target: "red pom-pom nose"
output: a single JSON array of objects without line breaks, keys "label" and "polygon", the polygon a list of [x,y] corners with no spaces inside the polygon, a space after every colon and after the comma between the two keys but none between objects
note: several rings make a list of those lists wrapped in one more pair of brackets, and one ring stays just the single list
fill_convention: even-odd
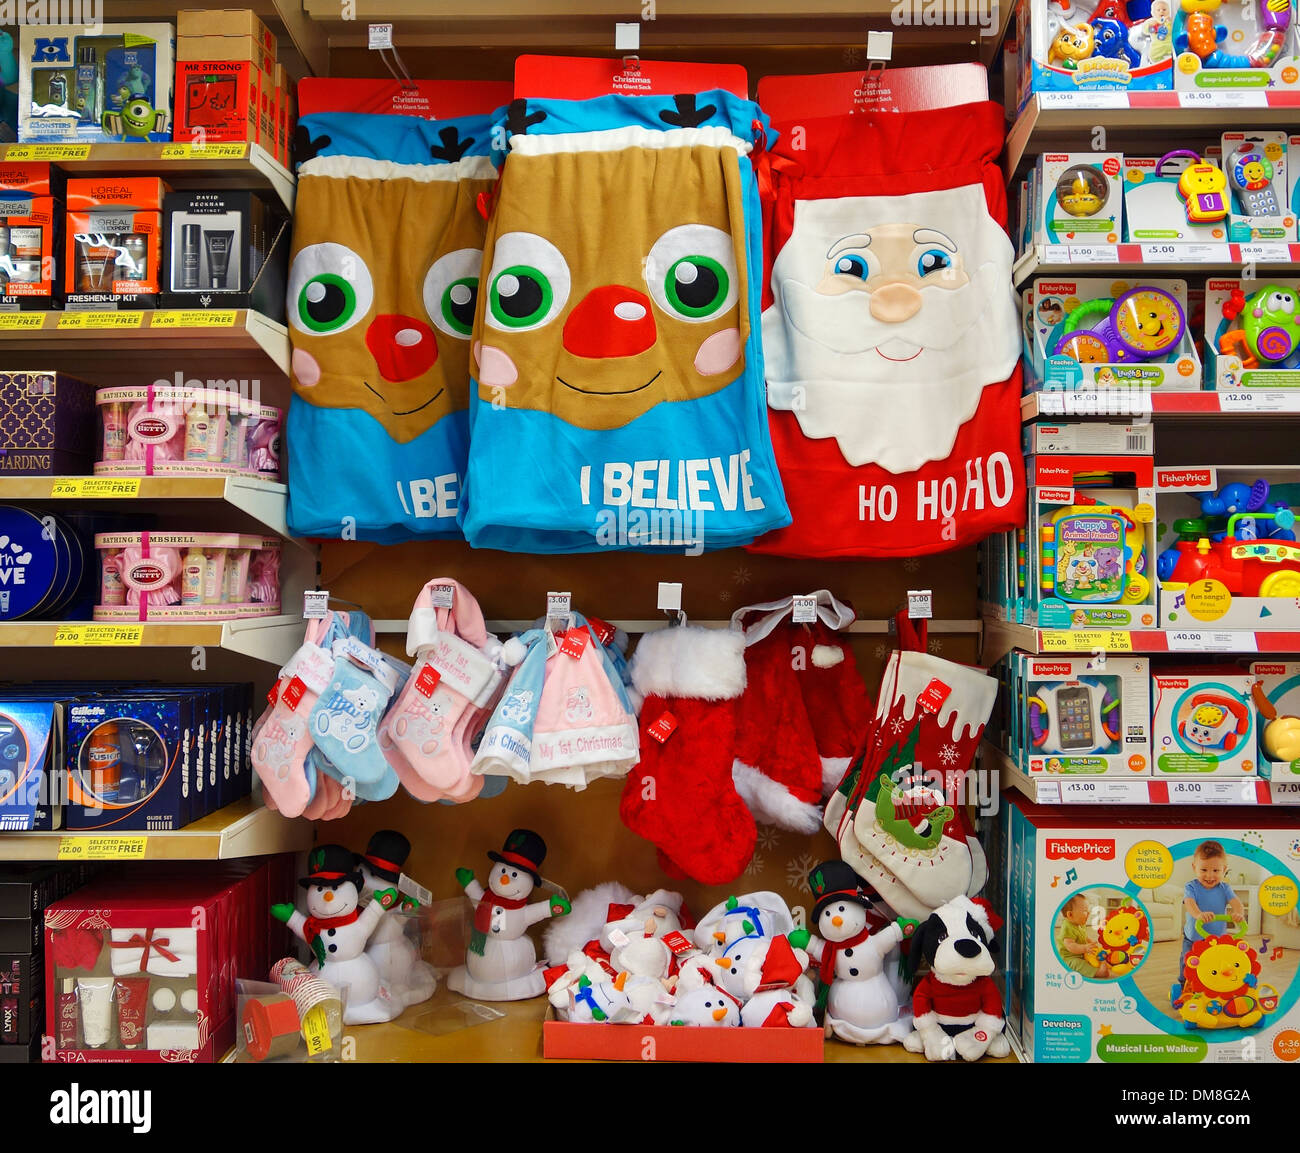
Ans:
[{"label": "red pom-pom nose", "polygon": [[608,285],[591,290],[569,315],[563,330],[563,345],[566,350],[576,356],[595,359],[634,356],[654,346],[656,339],[656,330],[647,295],[636,290],[618,285]]},{"label": "red pom-pom nose", "polygon": [[390,314],[377,316],[368,327],[365,338],[367,347],[374,358],[384,379],[393,382],[400,382],[412,379],[428,371],[438,358],[437,343],[432,329],[428,324],[406,315]]}]

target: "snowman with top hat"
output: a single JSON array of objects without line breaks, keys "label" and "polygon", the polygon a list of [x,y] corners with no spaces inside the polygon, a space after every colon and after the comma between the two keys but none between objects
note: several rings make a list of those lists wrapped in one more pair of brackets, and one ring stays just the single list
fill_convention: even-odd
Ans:
[{"label": "snowman with top hat", "polygon": [[825,1020],[826,1034],[860,1045],[899,1043],[912,1032],[911,1010],[900,1006],[898,995],[888,976],[887,963],[905,938],[913,933],[918,922],[901,918],[889,922],[874,912],[874,894],[848,864],[840,860],[829,860],[811,870],[808,883],[815,900],[812,919],[816,932],[809,937],[806,950],[818,962],[821,990],[826,999]]},{"label": "snowman with top hat", "polygon": [[[428,1000],[436,989],[436,978],[433,968],[422,959],[417,949],[405,934],[402,916],[383,916],[369,940],[366,951],[376,966],[382,982],[402,1008]],[[365,852],[355,859],[363,880],[362,897],[370,900],[384,900],[377,894],[391,894],[398,886],[412,847],[407,837],[395,830],[380,830],[371,837]],[[418,901],[406,894],[401,894],[396,905],[402,911],[418,909]]]},{"label": "snowman with top hat", "polygon": [[560,894],[531,903],[527,900],[535,887],[543,883],[540,871],[547,849],[541,836],[529,829],[515,829],[508,835],[501,852],[488,851],[488,857],[494,862],[486,891],[468,867],[456,870],[456,877],[473,907],[473,926],[465,964],[452,971],[448,978],[448,987],[462,995],[492,1001],[520,1000],[537,996],[546,991],[544,970],[537,968],[535,946],[527,934],[528,927],[545,918],[565,915],[572,910],[569,901]]},{"label": "snowman with top hat", "polygon": [[347,988],[345,1024],[365,1024],[391,1020],[402,1010],[381,980],[378,969],[365,949],[386,912],[398,899],[395,887],[380,891],[364,909],[359,906],[363,879],[352,852],[337,844],[315,847],[308,856],[309,875],[297,882],[306,891],[307,915],[287,903],[273,905],[270,912],[313,949],[314,965],[323,979],[340,989]]}]

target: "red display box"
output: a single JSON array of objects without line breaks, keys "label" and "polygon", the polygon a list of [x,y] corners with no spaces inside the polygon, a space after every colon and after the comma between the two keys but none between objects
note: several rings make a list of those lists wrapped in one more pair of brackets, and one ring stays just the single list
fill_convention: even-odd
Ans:
[{"label": "red display box", "polygon": [[824,1059],[824,1034],[820,1028],[712,1028],[681,1026],[642,1026],[627,1024],[596,1024],[558,1020],[550,1008],[543,1024],[543,1056],[548,1059],[570,1058],[621,1061],[671,1061],[725,1063],[822,1063]]}]

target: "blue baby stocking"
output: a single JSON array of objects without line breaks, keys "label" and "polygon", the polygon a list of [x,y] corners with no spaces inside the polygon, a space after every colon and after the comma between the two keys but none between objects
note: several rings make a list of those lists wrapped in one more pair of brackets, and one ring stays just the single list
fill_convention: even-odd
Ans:
[{"label": "blue baby stocking", "polygon": [[[324,756],[342,775],[339,779],[352,778],[357,796],[370,799],[391,795],[396,787],[396,776],[384,757],[378,742],[377,727],[388,705],[396,680],[395,674],[383,663],[382,656],[354,639],[350,638],[334,645],[335,671],[329,685],[311,712],[310,727],[312,740]],[[356,663],[358,659],[368,661],[364,667]]]}]

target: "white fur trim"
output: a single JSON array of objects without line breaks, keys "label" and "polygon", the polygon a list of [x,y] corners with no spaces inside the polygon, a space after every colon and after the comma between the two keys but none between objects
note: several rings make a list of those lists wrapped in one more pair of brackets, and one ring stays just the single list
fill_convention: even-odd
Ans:
[{"label": "white fur trim", "polygon": [[993,1036],[999,1033],[1004,1029],[1005,1019],[980,1012],[976,1016],[973,1025],[974,1029],[983,1029]]},{"label": "white fur trim", "polygon": [[490,157],[479,155],[469,156],[450,164],[406,164],[355,156],[332,155],[314,157],[298,166],[299,177],[312,176],[344,179],[387,180],[407,179],[421,183],[456,181],[464,179],[494,179],[497,173]]},{"label": "white fur trim", "polygon": [[500,659],[506,666],[513,667],[518,665],[522,662],[528,651],[528,647],[517,637],[511,637],[501,646]]},{"label": "white fur trim", "polygon": [[630,665],[633,686],[645,697],[651,694],[710,700],[735,699],[743,693],[746,682],[744,657],[745,637],[737,631],[686,626],[664,629],[644,635],[635,649]]},{"label": "white fur trim", "polygon": [[932,1026],[938,1026],[938,1015],[934,1011],[914,1018],[913,1023],[914,1028],[919,1032]]},{"label": "white fur trim", "polygon": [[820,668],[832,668],[846,660],[843,648],[837,645],[819,645],[814,646],[811,654],[813,666]]},{"label": "white fur trim", "polygon": [[799,833],[810,834],[821,828],[822,814],[818,806],[798,800],[784,787],[762,774],[758,769],[735,760],[733,764],[733,784],[758,823],[771,824]]},{"label": "white fur trim", "polygon": [[822,773],[822,790],[824,796],[828,796],[836,791],[850,765],[852,758],[848,757],[821,757]]},{"label": "white fur trim", "polygon": [[572,911],[564,917],[554,919],[546,929],[543,940],[544,953],[552,965],[564,964],[572,953],[581,951],[588,942],[597,938],[605,922],[610,904],[637,904],[641,898],[619,882],[605,882],[577,894],[572,900]]},{"label": "white fur trim", "polygon": [[736,136],[724,125],[707,125],[691,128],[672,128],[661,130],[629,125],[614,129],[569,133],[533,135],[515,134],[508,139],[511,152],[523,155],[542,155],[566,152],[617,151],[629,148],[657,149],[699,147],[732,148],[743,155],[748,155],[753,144]]}]

